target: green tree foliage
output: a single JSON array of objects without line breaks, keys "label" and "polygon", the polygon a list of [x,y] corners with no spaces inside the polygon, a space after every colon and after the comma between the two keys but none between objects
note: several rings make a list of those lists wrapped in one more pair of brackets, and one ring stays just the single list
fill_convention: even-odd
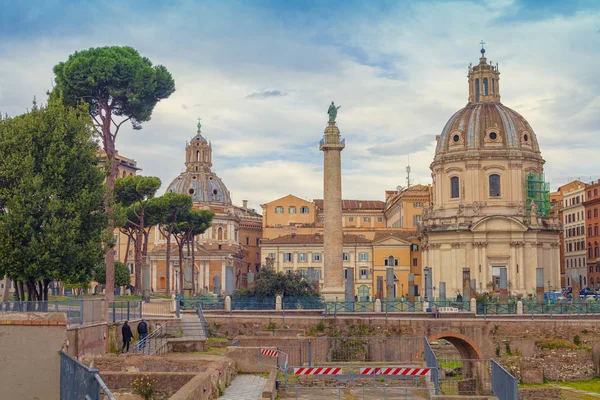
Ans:
[{"label": "green tree foliage", "polygon": [[[115,264],[115,286],[126,286],[130,284],[130,272],[127,266],[123,263],[117,261]],[[100,263],[94,270],[93,279],[97,282],[103,285],[106,283],[106,267],[104,263]]]},{"label": "green tree foliage", "polygon": [[177,223],[182,220],[191,212],[193,202],[190,196],[183,194],[171,193],[167,193],[162,196],[153,199],[148,203],[147,213],[158,222],[158,228],[162,234],[166,239],[166,292],[170,295],[171,281],[170,283],[171,253],[171,243],[172,233]]},{"label": "green tree foliage", "polygon": [[35,103],[31,111],[21,116],[0,120],[0,276],[5,274],[17,282],[17,297],[25,301],[25,287],[28,300],[47,300],[48,286],[53,279],[76,285],[89,283],[93,269],[102,257],[102,233],[108,223],[103,208],[103,172],[98,168],[97,149],[92,137],[92,130],[86,107],[71,108],[64,105],[61,98],[54,98],[44,107],[38,107]]},{"label": "green tree foliage", "polygon": [[[111,46],[78,51],[68,57],[67,61],[59,63],[54,67],[55,79],[55,88],[54,95],[62,94],[67,103],[73,105],[84,102],[88,105],[94,128],[101,139],[106,157],[106,185],[105,210],[112,219],[112,198],[114,185],[118,170],[118,163],[115,158],[117,153],[115,144],[117,136],[122,125],[130,121],[134,129],[140,129],[142,123],[150,120],[153,109],[160,100],[167,98],[175,91],[174,80],[166,68],[160,65],[153,66],[150,60],[142,56],[134,49],[130,47]],[[112,249],[113,243],[108,243],[105,259],[107,267],[107,287],[114,287],[114,254]],[[107,302],[112,301],[114,293],[109,289],[106,293]],[[115,225],[111,218],[109,220],[110,238]]]},{"label": "green tree foliage", "polygon": [[146,210],[148,203],[155,195],[161,184],[160,179],[156,177],[134,176],[130,176],[116,180],[114,192],[116,202],[124,208],[127,221],[124,227],[134,232],[135,266],[135,294],[140,295],[142,287],[142,266],[147,250],[147,246],[149,230],[152,226],[145,218]]},{"label": "green tree foliage", "polygon": [[232,296],[236,298],[257,297],[272,297],[278,295],[284,296],[305,297],[319,296],[310,284],[298,271],[284,272],[277,272],[271,267],[262,267],[257,276],[255,285],[249,288],[244,289],[240,289],[234,292]]}]

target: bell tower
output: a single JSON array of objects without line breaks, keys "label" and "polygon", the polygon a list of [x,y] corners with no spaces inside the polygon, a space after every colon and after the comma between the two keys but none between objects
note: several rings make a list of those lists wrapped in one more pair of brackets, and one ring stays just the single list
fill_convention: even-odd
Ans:
[{"label": "bell tower", "polygon": [[479,64],[475,66],[469,65],[468,77],[469,85],[469,96],[468,101],[470,104],[475,103],[496,103],[500,102],[499,77],[500,73],[498,69],[498,63],[495,66],[490,63],[488,64],[485,54],[486,51],[484,47],[485,42],[481,40],[481,56],[479,60]]},{"label": "bell tower", "polygon": [[201,134],[201,125],[200,118],[197,127],[197,134],[190,142],[186,142],[186,161],[185,163],[187,172],[210,171],[212,164],[212,150],[211,143],[206,140]]}]

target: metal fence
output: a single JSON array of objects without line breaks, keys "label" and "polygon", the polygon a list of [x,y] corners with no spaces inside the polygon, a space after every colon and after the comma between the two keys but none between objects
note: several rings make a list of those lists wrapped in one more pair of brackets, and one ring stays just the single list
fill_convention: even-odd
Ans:
[{"label": "metal fence", "polygon": [[429,399],[435,394],[433,389],[422,387],[411,387],[375,386],[372,385],[368,386],[353,387],[345,386],[298,386],[288,387],[283,390],[278,392],[278,399],[301,399],[305,400],[322,399],[341,399],[372,400],[376,399],[393,400],[418,399]]},{"label": "metal fence", "polygon": [[231,310],[276,310],[275,297],[265,297],[243,298],[237,298],[233,297],[235,298],[231,298]]},{"label": "metal fence", "polygon": [[115,400],[114,396],[106,386],[100,377],[97,369],[90,368],[73,358],[63,351],[60,351],[60,396],[61,400],[101,400],[101,390],[109,400]]},{"label": "metal fence", "polygon": [[[524,315],[577,315],[600,314],[600,301],[592,300],[584,302],[566,302],[546,303],[534,301],[526,301],[522,301]],[[517,302],[511,301],[506,303],[492,302],[481,302],[477,303],[477,315],[484,315],[517,314]]]},{"label": "metal fence", "polygon": [[133,319],[142,318],[142,311],[143,303],[140,299],[140,301],[117,301],[109,303],[109,319],[113,322],[129,320]]},{"label": "metal fence", "polygon": [[495,360],[491,360],[492,388],[492,393],[500,399],[498,400],[518,400],[518,381],[500,365]]},{"label": "metal fence", "polygon": [[438,394],[439,384],[439,371],[438,362],[437,358],[426,337],[424,339],[424,349],[423,354],[427,367],[432,368],[431,379],[434,385],[435,394]]},{"label": "metal fence", "polygon": [[492,392],[492,377],[490,360],[447,359],[437,358],[439,374],[439,393],[447,395],[469,396],[476,395],[490,395]]},{"label": "metal fence", "polygon": [[[423,336],[416,337],[400,336],[398,337],[318,337],[302,339],[300,352],[302,353],[300,360],[302,362],[310,360],[311,364],[318,365],[323,363],[338,362],[411,362],[417,360],[423,349]],[[294,352],[290,350],[290,359],[294,357]]]},{"label": "metal fence", "polygon": [[325,307],[325,302],[323,298],[314,296],[312,297],[300,297],[288,296],[282,298],[282,308],[285,310],[323,310]]},{"label": "metal fence", "polygon": [[101,299],[91,299],[87,300],[81,299],[72,299],[74,300],[41,301],[17,302],[19,301],[0,302],[0,312],[40,312],[44,313],[59,312],[65,313],[67,317],[67,323],[70,325],[80,325],[103,321],[103,313],[104,301]]}]

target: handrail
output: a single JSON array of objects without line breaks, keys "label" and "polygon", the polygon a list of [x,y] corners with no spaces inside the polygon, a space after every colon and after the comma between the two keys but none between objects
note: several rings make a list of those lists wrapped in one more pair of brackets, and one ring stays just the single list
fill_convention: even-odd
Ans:
[{"label": "handrail", "polygon": [[[163,325],[159,325],[157,329],[156,329],[142,340],[139,340],[134,348],[133,352],[136,353],[141,351],[143,355],[152,355],[162,347],[162,340],[165,333],[166,335],[166,328],[163,333]],[[156,345],[154,350],[151,354],[151,346],[148,344],[152,341],[161,342],[160,345]],[[144,343],[143,347],[140,346]]]},{"label": "handrail", "polygon": [[202,307],[200,303],[198,303],[197,312],[197,314],[200,320],[204,333],[208,339],[208,327],[206,319],[203,313]]},{"label": "handrail", "polygon": [[94,376],[96,380],[97,381],[104,392],[104,393],[108,398],[110,400],[116,400],[116,399],[112,394],[109,389],[103,381],[99,374],[95,374]]}]

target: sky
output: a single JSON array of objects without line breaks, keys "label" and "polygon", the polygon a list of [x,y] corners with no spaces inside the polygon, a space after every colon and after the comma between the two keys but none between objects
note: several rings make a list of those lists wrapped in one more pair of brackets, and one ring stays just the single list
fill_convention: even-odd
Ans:
[{"label": "sky", "polygon": [[154,63],[163,65],[173,74],[177,92],[159,103],[142,130],[122,129],[116,142],[120,154],[135,159],[144,174],[162,179],[161,193],[184,168],[185,143],[196,134],[197,117],[202,118],[202,133],[213,145],[213,169],[226,184],[236,205],[247,199],[252,208],[289,194],[308,199],[323,198],[323,154],[317,149],[328,119],[326,112],[331,100],[342,106],[336,120],[347,145],[341,156],[343,198],[384,200],[384,191],[407,185],[405,167],[410,163],[412,184],[431,182],[429,166],[434,156],[435,140],[449,118],[468,102],[467,67],[478,62],[481,39],[485,41],[487,60],[500,65],[502,103],[523,115],[536,133],[544,159],[546,176],[553,189],[577,177],[585,181],[599,178],[598,138],[600,129],[600,1],[554,0],[371,1],[265,0],[246,1],[106,0],[95,1],[43,0],[34,3],[17,0],[0,0],[0,112],[13,116],[28,111],[34,98],[43,103],[53,81],[52,67],[77,50],[110,45],[130,45]]}]

